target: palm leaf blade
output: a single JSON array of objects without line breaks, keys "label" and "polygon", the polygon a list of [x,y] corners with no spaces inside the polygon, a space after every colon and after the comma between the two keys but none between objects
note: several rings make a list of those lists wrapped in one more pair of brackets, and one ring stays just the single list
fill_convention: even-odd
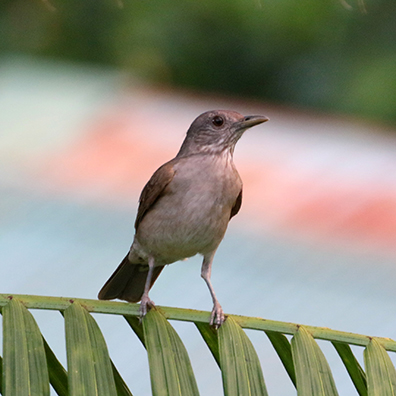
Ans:
[{"label": "palm leaf blade", "polygon": [[2,381],[3,377],[3,360],[1,356],[0,357],[0,393],[3,394],[3,385]]},{"label": "palm leaf blade", "polygon": [[217,364],[220,366],[220,359],[218,341],[218,337],[216,332],[209,324],[205,323],[196,322],[195,324],[201,335],[208,346]]},{"label": "palm leaf blade", "polygon": [[48,371],[42,336],[40,331],[31,313],[24,307],[22,303],[15,299],[11,299],[7,305],[2,309],[3,319],[3,351],[4,355],[3,374],[3,381],[4,393],[8,396],[18,396],[22,395],[39,396],[45,396],[50,394]]},{"label": "palm leaf blade", "polygon": [[69,382],[69,388],[70,396],[107,396],[116,394],[116,389],[114,380],[113,371],[105,342],[103,337],[97,324],[91,315],[79,304],[75,302],[68,307],[64,312],[66,335],[66,342]]},{"label": "palm leaf blade", "polygon": [[222,372],[224,390],[226,396],[243,395],[250,396],[266,396],[267,392],[259,360],[253,346],[243,330],[230,316],[227,319],[218,330],[220,361]]},{"label": "palm leaf blade", "polygon": [[143,327],[138,317],[130,315],[124,315],[124,317],[129,325],[133,330],[143,345],[145,348],[145,345]]},{"label": "palm leaf blade", "polygon": [[148,354],[152,390],[153,396],[195,396],[199,395],[198,389],[187,352],[184,346],[176,332],[163,315],[154,308],[150,310],[143,319],[144,339]]},{"label": "palm leaf blade", "polygon": [[290,342],[288,340],[283,334],[270,331],[265,332],[278,355],[290,378],[295,387],[296,385],[296,381],[295,372],[292,355]]},{"label": "palm leaf blade", "polygon": [[330,368],[322,352],[310,333],[301,325],[299,329],[292,339],[291,344],[293,358],[296,375],[297,391],[298,396],[338,396]]},{"label": "palm leaf blade", "polygon": [[353,354],[351,349],[349,345],[344,343],[334,342],[332,343],[342,360],[354,384],[356,389],[360,396],[367,396],[367,384],[366,375],[364,371]]},{"label": "palm leaf blade", "polygon": [[68,379],[67,372],[58,360],[54,353],[46,341],[43,336],[44,347],[48,365],[49,379],[52,386],[56,392],[60,396],[68,396]]},{"label": "palm leaf blade", "polygon": [[115,383],[116,388],[117,392],[117,396],[133,396],[131,392],[123,379],[114,364],[111,362]]},{"label": "palm leaf blade", "polygon": [[386,351],[378,342],[374,337],[364,351],[364,359],[367,377],[368,396],[381,396],[383,395],[390,396],[396,395],[396,371]]}]

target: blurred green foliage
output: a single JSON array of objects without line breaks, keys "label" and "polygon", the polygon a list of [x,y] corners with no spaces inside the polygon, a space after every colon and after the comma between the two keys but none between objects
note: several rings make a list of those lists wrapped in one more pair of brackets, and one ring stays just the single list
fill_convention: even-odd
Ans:
[{"label": "blurred green foliage", "polygon": [[359,8],[356,0],[348,0],[351,10],[340,0],[193,0],[123,0],[122,7],[117,0],[51,0],[54,11],[39,0],[3,0],[0,4],[0,51],[29,53],[65,59],[92,62],[115,66],[152,81],[222,93],[230,93],[363,116],[392,123],[396,123],[396,0],[365,0],[366,14]]}]

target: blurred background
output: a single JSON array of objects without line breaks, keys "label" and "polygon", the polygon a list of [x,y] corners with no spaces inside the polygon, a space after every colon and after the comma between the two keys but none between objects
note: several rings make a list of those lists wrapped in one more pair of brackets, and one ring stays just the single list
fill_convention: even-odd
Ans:
[{"label": "blurred background", "polygon": [[[358,333],[396,338],[396,291],[394,286],[396,250],[396,3],[391,0],[365,1],[311,0],[270,2],[263,0],[159,1],[93,0],[47,1],[5,0],[0,3],[0,259],[1,267],[0,292],[93,298],[124,256],[131,243],[139,193],[153,171],[176,154],[192,119],[208,109],[227,108],[246,114],[265,114],[271,121],[248,131],[236,147],[235,162],[244,182],[244,200],[241,212],[233,220],[215,258],[212,279],[218,296],[226,312],[327,327]],[[151,394],[146,353],[123,320],[96,315],[114,361],[135,396]],[[150,293],[156,304],[211,310],[211,299],[200,274],[200,257],[167,267]],[[192,324],[174,323],[189,351],[201,394],[221,394],[221,374]],[[292,395],[296,393],[263,333],[248,332],[259,354],[270,395]],[[65,365],[62,317],[52,312],[34,313],[47,340]],[[324,345],[340,394],[354,395],[353,387],[334,350]]]},{"label": "blurred background", "polygon": [[327,0],[319,2],[312,0],[292,1],[239,0],[191,1],[178,2],[173,0],[155,1],[93,0],[64,2],[57,0],[34,1],[18,0],[5,0],[0,3],[1,53],[21,53],[118,68],[148,81],[207,92],[233,94],[345,114],[354,114],[362,117],[394,124],[396,117],[396,81],[395,64],[396,60],[395,23],[396,3],[391,0]]}]

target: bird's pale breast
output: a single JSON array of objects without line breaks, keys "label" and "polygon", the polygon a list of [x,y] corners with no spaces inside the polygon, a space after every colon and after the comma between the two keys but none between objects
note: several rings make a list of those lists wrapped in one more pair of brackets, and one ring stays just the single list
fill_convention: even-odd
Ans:
[{"label": "bird's pale breast", "polygon": [[198,253],[205,254],[215,250],[223,238],[230,218],[230,212],[242,187],[242,183],[229,153],[224,155],[196,155],[181,159],[174,167],[176,175],[166,188],[164,193],[147,213],[140,224],[135,237],[144,253],[153,255],[156,259],[156,263],[168,264],[181,259],[192,256]]}]

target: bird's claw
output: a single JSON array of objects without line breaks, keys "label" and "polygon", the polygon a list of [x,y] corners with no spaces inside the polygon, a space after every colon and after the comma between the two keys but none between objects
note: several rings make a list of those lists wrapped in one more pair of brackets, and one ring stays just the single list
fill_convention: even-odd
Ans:
[{"label": "bird's claw", "polygon": [[143,296],[141,300],[141,302],[139,310],[139,314],[140,322],[142,321],[144,317],[151,308],[155,306],[154,302],[147,296]]},{"label": "bird's claw", "polygon": [[210,325],[215,327],[217,329],[222,325],[225,319],[225,316],[223,310],[221,306],[218,302],[216,302],[213,307],[211,314]]}]

